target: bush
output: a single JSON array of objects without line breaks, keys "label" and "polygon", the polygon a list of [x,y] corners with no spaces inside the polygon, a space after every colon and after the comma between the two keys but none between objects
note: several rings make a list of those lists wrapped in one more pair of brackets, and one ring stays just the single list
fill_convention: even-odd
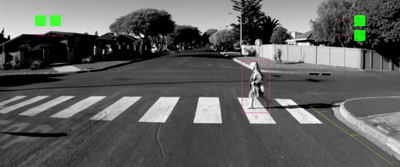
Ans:
[{"label": "bush", "polygon": [[248,56],[255,56],[256,55],[256,51],[255,48],[251,47],[247,48],[242,49],[249,54],[246,55]]},{"label": "bush", "polygon": [[31,61],[30,69],[33,70],[37,70],[43,68],[43,60],[39,59],[35,59]]},{"label": "bush", "polygon": [[3,70],[7,70],[12,68],[12,64],[9,60],[8,62],[4,62],[6,63],[0,65],[0,69]]},{"label": "bush", "polygon": [[90,55],[89,57],[83,58],[82,57],[81,62],[85,64],[90,63],[94,62],[93,61],[93,59]]}]

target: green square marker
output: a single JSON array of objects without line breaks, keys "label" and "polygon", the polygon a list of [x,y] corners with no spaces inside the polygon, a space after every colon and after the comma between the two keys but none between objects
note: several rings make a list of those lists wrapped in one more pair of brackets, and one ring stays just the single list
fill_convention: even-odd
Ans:
[{"label": "green square marker", "polygon": [[39,26],[42,27],[46,26],[46,15],[35,15],[35,26]]},{"label": "green square marker", "polygon": [[60,27],[61,25],[61,15],[50,15],[50,26],[56,26]]},{"label": "green square marker", "polygon": [[354,41],[365,41],[365,30],[354,30]]},{"label": "green square marker", "polygon": [[365,25],[366,20],[365,19],[365,15],[354,15],[354,26],[359,26],[364,27]]}]

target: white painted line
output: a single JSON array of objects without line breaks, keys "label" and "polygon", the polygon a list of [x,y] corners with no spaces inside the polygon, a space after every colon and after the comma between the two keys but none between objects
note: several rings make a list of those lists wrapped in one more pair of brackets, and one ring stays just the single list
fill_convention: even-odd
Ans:
[{"label": "white painted line", "polygon": [[304,109],[300,107],[294,107],[288,108],[288,106],[299,106],[293,100],[289,99],[275,99],[281,106],[285,107],[286,110],[301,124],[323,124],[318,119]]},{"label": "white painted line", "polygon": [[219,98],[217,97],[200,97],[198,101],[196,112],[195,114],[194,123],[205,124],[222,124],[221,110],[220,105]]},{"label": "white painted line", "polygon": [[117,117],[123,112],[140,99],[142,97],[124,97],[122,98],[108,107],[92,117],[90,120],[100,120],[111,121]]},{"label": "white painted line", "polygon": [[151,107],[139,121],[140,122],[144,122],[161,123],[165,123],[179,99],[179,97],[160,97],[156,103]]},{"label": "white painted line", "polygon": [[0,110],[0,113],[3,113],[4,114],[20,108],[31,104],[46,98],[49,96],[38,96],[33,98],[20,103],[16,104],[12,106],[10,106]]},{"label": "white painted line", "polygon": [[30,109],[24,112],[19,114],[19,115],[30,116],[34,116],[40,113],[53,107],[70,99],[74,97],[75,96],[61,96],[57,98],[43,104],[36,107]]},{"label": "white painted line", "polygon": [[[250,98],[243,98],[243,109],[251,125],[252,124],[276,124],[276,123],[267,110],[257,99],[254,99],[254,101],[253,105],[254,109],[248,109],[248,108],[250,105]],[[240,104],[242,104],[242,99],[240,96],[238,99]]]},{"label": "white painted line", "polygon": [[27,97],[25,96],[16,96],[12,98],[4,101],[0,102],[0,110],[2,107],[3,109],[5,105],[10,103],[21,99]]},{"label": "white painted line", "polygon": [[68,118],[91,106],[101,100],[105,98],[105,96],[91,96],[69,107],[68,108],[61,111],[51,116],[53,118]]}]

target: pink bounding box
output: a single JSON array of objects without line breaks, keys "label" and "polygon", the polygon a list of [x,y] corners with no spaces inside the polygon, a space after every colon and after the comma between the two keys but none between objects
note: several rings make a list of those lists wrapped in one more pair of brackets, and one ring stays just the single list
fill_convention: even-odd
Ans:
[{"label": "pink bounding box", "polygon": [[[269,115],[270,111],[270,101],[271,103],[270,96],[270,60],[241,60],[242,64],[241,77],[241,94],[242,98],[241,101],[242,109],[242,113],[250,113],[257,114],[268,113]],[[268,112],[244,112],[243,107],[244,109],[243,102],[243,96],[244,98],[243,93],[243,68],[244,62],[268,62],[269,66],[268,78],[269,76],[268,83]]]}]

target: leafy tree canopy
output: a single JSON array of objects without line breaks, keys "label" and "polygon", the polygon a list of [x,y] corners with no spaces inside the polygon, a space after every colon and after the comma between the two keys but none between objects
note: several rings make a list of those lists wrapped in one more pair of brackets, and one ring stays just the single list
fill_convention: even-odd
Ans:
[{"label": "leafy tree canopy", "polygon": [[289,34],[287,33],[287,29],[286,29],[282,27],[277,27],[272,34],[272,36],[270,42],[276,44],[284,44],[286,40],[291,38]]},{"label": "leafy tree canopy", "polygon": [[[265,15],[261,10],[262,5],[261,4],[262,0],[230,0],[234,3],[233,10],[237,11],[242,17],[242,23],[243,39],[254,43],[255,40],[259,38],[265,41],[269,42],[273,31],[276,27],[280,25],[279,21],[270,17]],[[235,32],[240,33],[240,16],[238,16],[238,24],[231,24]]]},{"label": "leafy tree canopy", "polygon": [[171,18],[170,14],[164,10],[160,10],[149,8],[145,9],[140,9],[119,18],[115,22],[111,24],[109,28],[110,28],[111,32],[118,33],[128,34],[139,37],[143,39],[153,36],[165,35],[171,32],[173,32],[174,28],[174,22]]}]

